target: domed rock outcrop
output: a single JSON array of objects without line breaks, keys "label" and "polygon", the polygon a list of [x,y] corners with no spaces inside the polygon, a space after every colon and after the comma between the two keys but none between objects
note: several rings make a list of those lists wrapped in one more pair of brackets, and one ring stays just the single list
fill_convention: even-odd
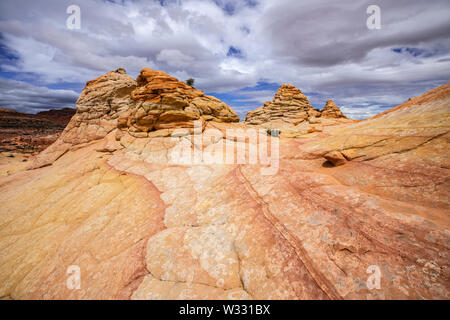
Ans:
[{"label": "domed rock outcrop", "polygon": [[43,167],[51,164],[71,148],[76,145],[87,143],[103,138],[110,132],[117,128],[117,121],[121,113],[128,110],[132,101],[130,95],[132,91],[136,88],[136,81],[131,76],[127,75],[125,69],[119,68],[87,82],[76,103],[76,113],[72,118],[57,141],[51,145],[37,156],[30,165],[29,169]]},{"label": "domed rock outcrop", "polygon": [[[215,103],[208,115],[192,102],[203,95],[190,97],[195,92],[158,72],[150,71],[151,76],[131,80],[120,70],[88,84],[78,102],[79,109],[65,133],[51,148],[55,154],[67,148],[52,165],[34,170],[25,170],[22,163],[0,167],[0,298],[6,299],[324,299],[450,299],[450,202],[449,197],[450,83],[371,119],[355,122],[348,119],[317,119],[339,124],[323,132],[290,139],[270,137],[271,175],[264,174],[262,169],[267,167],[268,139],[248,139],[256,127],[208,120],[219,119]],[[158,129],[159,122],[182,127],[192,125],[184,116],[176,121],[160,122],[162,115],[167,111],[192,112],[206,125],[201,143],[190,134],[179,136],[156,135],[173,129]],[[150,132],[138,131],[138,112],[150,103],[178,108],[159,110]],[[220,147],[237,161],[196,161],[196,157],[210,159]],[[259,151],[259,161],[238,161],[239,150],[244,154]],[[219,134],[235,128],[233,138]],[[186,155],[193,156],[189,161],[172,161]],[[80,282],[74,278],[73,267],[77,268]],[[182,100],[190,104],[178,107]]]},{"label": "domed rock outcrop", "polygon": [[129,76],[123,68],[119,68],[86,83],[85,87],[76,103],[77,111],[57,141],[33,160],[30,169],[49,165],[74,146],[103,138],[116,129],[116,139],[120,139],[124,132],[128,132],[131,136],[138,138],[147,137],[149,131],[165,130],[159,136],[168,136],[172,130],[179,128],[192,128],[196,119],[204,123],[208,121],[225,122],[239,122],[239,117],[229,106],[215,97],[206,95],[201,91],[189,86],[164,72],[143,68],[136,80]]},{"label": "domed rock outcrop", "polygon": [[197,120],[208,121],[214,120],[220,122],[238,122],[240,117],[226,104],[214,97],[206,95],[201,91],[196,89],[161,71],[155,71],[148,68],[143,68],[137,79],[137,87],[131,94],[131,99],[133,99],[133,104],[129,111],[121,116],[119,120],[119,127],[124,128],[128,128],[130,134],[145,136],[146,132],[163,129],[170,129],[182,127],[187,128],[193,127],[193,121]]},{"label": "domed rock outcrop", "polygon": [[262,124],[267,122],[280,120],[291,124],[296,125],[310,118],[320,116],[320,112],[313,108],[310,104],[306,96],[296,87],[290,84],[283,84],[278,90],[271,102],[265,102],[263,106],[247,113],[245,123],[250,124]]},{"label": "domed rock outcrop", "polygon": [[117,121],[121,113],[128,110],[132,101],[130,94],[136,88],[137,83],[131,76],[127,75],[125,69],[119,68],[86,83],[86,85],[76,103],[77,111],[75,115],[69,123],[60,139],[65,143],[76,144],[84,143],[102,138],[117,127]]},{"label": "domed rock outcrop", "polygon": [[322,110],[321,111],[321,117],[324,118],[346,118],[346,117],[342,112],[338,106],[331,100],[327,100],[326,104]]}]

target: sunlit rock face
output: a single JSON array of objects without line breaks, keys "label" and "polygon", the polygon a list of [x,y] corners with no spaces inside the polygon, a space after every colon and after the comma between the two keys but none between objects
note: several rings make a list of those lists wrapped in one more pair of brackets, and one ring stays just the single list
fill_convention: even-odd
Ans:
[{"label": "sunlit rock face", "polygon": [[449,158],[450,94],[450,84],[446,84],[423,95],[412,99],[373,118],[351,125],[340,127],[331,131],[329,137],[316,141],[306,143],[302,151],[311,157],[324,156],[337,166],[343,163],[334,163],[333,158],[340,157],[349,164],[339,169],[339,180],[383,196],[402,201],[418,201],[437,208],[448,208],[450,201],[448,195],[449,187],[448,183],[450,163]]},{"label": "sunlit rock face", "polygon": [[263,127],[267,129],[280,131],[281,136],[294,138],[302,136],[308,133],[318,133],[327,131],[330,126],[333,127],[337,125],[346,124],[357,122],[357,120],[347,119],[336,105],[330,99],[326,106],[320,111],[311,106],[307,97],[297,88],[290,84],[283,84],[276,93],[272,101],[265,102],[263,106],[248,112],[244,121],[246,125],[255,125]]},{"label": "sunlit rock face", "polygon": [[201,91],[194,88],[161,71],[155,71],[144,67],[137,79],[138,87],[130,94],[134,102],[128,113],[124,115],[120,118],[120,127],[126,127],[132,135],[135,131],[140,137],[144,136],[146,132],[162,129],[170,129],[182,127],[193,127],[193,120],[210,121],[212,120],[224,122],[238,122],[240,117],[227,105],[218,99],[214,97],[206,95]]},{"label": "sunlit rock face", "polygon": [[217,122],[239,122],[239,117],[230,107],[218,99],[193,88],[161,71],[155,71],[144,67],[136,80],[129,76],[123,68],[120,68],[87,82],[77,102],[77,111],[56,143],[42,153],[29,168],[36,168],[48,165],[75,146],[103,138],[111,132],[116,130],[117,140],[126,132],[135,137],[147,137],[152,130],[152,136],[169,136],[174,129],[181,128],[193,128],[195,121],[207,122],[213,120]]},{"label": "sunlit rock face", "polygon": [[247,113],[245,122],[249,124],[262,124],[271,121],[280,120],[295,125],[307,120],[312,117],[320,116],[320,113],[311,106],[306,96],[301,91],[291,84],[283,84],[276,93],[272,101],[268,101],[261,107]]},{"label": "sunlit rock face", "polygon": [[[450,85],[443,86],[375,118],[359,122],[330,120],[324,130],[307,132],[301,125],[290,126],[293,135],[273,137],[279,146],[279,167],[271,174],[262,174],[263,163],[173,163],[172,150],[181,143],[205,156],[211,147],[229,143],[233,153],[262,147],[265,139],[228,138],[227,130],[236,129],[243,133],[266,127],[232,122],[237,119],[226,105],[202,94],[163,73],[144,69],[136,81],[119,69],[88,83],[78,102],[79,109],[62,135],[49,149],[36,157],[33,168],[23,164],[0,167],[0,297],[7,299],[450,299],[449,257],[450,234],[449,171]],[[74,274],[66,273],[71,266],[79,267],[80,285],[76,290],[69,284]],[[196,139],[191,120],[200,122],[201,143]],[[306,100],[294,89],[286,87],[307,109]]]},{"label": "sunlit rock face", "polygon": [[326,118],[346,118],[345,116],[339,108],[332,100],[328,100],[326,103],[326,104],[322,110],[320,111],[321,113],[321,117]]}]

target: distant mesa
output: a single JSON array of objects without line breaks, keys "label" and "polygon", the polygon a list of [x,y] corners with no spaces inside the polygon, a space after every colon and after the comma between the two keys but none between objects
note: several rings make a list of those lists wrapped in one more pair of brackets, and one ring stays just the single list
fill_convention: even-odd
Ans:
[{"label": "distant mesa", "polygon": [[283,84],[276,93],[272,101],[265,102],[263,106],[247,113],[245,123],[258,125],[274,121],[282,121],[295,126],[303,122],[308,121],[312,123],[316,122],[316,118],[346,118],[336,104],[332,100],[328,100],[326,106],[320,111],[315,109],[309,102],[307,97],[297,88],[290,84]]},{"label": "distant mesa", "polygon": [[37,118],[49,120],[49,121],[63,125],[67,125],[76,111],[75,109],[69,108],[64,108],[62,109],[52,109],[45,111],[38,112],[36,115]]},{"label": "distant mesa", "polygon": [[26,154],[33,154],[42,151],[54,142],[55,142],[71,118],[75,113],[74,109],[68,108],[38,112],[37,114],[30,114],[4,108],[0,108],[0,152],[16,152]]}]

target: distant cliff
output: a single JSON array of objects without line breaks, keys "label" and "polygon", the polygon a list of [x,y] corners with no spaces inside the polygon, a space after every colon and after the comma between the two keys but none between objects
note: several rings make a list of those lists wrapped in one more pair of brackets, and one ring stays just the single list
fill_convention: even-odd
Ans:
[{"label": "distant cliff", "polygon": [[75,109],[67,108],[56,110],[43,111],[36,114],[31,114],[23,113],[8,109],[2,108],[0,110],[0,152],[7,151],[25,153],[33,153],[42,151],[56,140],[67,124],[75,113]]}]

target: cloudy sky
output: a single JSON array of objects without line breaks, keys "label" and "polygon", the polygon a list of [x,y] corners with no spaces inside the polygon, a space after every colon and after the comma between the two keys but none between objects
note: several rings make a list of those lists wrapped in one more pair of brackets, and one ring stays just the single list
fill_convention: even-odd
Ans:
[{"label": "cloudy sky", "polygon": [[[369,1],[271,0],[164,0],[152,1],[126,0],[108,1],[94,0],[44,1],[0,0],[0,106],[27,112],[36,112],[53,108],[73,107],[86,81],[119,67],[125,68],[129,74],[136,78],[142,66],[162,70],[183,80],[195,77],[195,87],[224,100],[237,111],[242,119],[247,111],[260,106],[267,100],[271,100],[278,87],[283,83],[292,83],[307,95],[312,105],[320,109],[330,97],[339,105],[347,116],[360,119],[365,118],[450,81],[450,2],[446,0],[373,0]],[[367,27],[367,6],[377,4],[381,10],[381,28],[372,30]],[[81,29],[67,29],[66,21],[70,15],[66,11],[70,5],[78,5],[81,10]]]}]

